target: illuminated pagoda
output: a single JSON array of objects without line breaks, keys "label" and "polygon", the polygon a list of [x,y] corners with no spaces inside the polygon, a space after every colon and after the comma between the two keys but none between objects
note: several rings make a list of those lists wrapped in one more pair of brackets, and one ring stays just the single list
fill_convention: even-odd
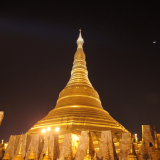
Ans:
[{"label": "illuminated pagoda", "polygon": [[51,131],[55,131],[56,126],[59,128],[59,133],[60,137],[67,133],[71,133],[80,135],[81,131],[86,130],[92,131],[95,135],[95,141],[99,141],[101,134],[101,130],[111,130],[114,141],[115,143],[117,140],[117,136],[124,132],[128,132],[128,130],[114,119],[110,115],[107,111],[103,109],[99,96],[97,92],[93,87],[88,77],[88,73],[86,65],[85,54],[83,50],[83,45],[84,41],[81,34],[81,29],[79,35],[77,42],[77,50],[74,56],[74,60],[70,79],[66,86],[60,93],[55,108],[48,113],[48,115],[41,120],[36,123],[26,134],[41,134],[42,130],[49,127]]},{"label": "illuminated pagoda", "polygon": [[[74,56],[74,60],[70,79],[65,88],[60,93],[55,108],[48,113],[48,115],[38,122],[24,135],[11,135],[8,144],[7,148],[5,148],[5,153],[2,159],[7,159],[8,157],[12,160],[18,159],[17,157],[23,159],[42,160],[46,159],[51,160],[84,160],[98,159],[117,160],[119,156],[119,160],[128,159],[131,147],[131,140],[132,138],[134,143],[132,146],[139,157],[139,160],[143,160],[143,147],[139,141],[138,143],[137,137],[133,135],[131,136],[130,132],[123,126],[110,116],[108,112],[103,109],[98,93],[93,87],[89,80],[88,75],[85,58],[85,54],[83,50],[83,45],[84,41],[81,34],[81,29],[79,35],[77,42],[77,50]],[[154,144],[149,125],[143,125],[143,141],[147,144],[152,143]],[[151,154],[153,147],[146,147],[146,151]],[[133,158],[131,154],[130,156],[131,160]]]}]

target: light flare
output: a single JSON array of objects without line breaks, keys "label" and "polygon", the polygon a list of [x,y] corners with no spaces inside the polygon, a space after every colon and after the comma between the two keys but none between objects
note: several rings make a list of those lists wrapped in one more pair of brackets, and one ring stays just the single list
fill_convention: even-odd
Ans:
[{"label": "light flare", "polygon": [[44,129],[42,129],[42,133],[45,133],[47,131]]},{"label": "light flare", "polygon": [[57,133],[59,131],[59,127],[56,127],[55,130]]}]

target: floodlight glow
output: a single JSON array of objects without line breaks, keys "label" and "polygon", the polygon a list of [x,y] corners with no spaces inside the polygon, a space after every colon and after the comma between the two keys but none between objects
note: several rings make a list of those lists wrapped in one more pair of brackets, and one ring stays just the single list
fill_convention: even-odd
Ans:
[{"label": "floodlight glow", "polygon": [[58,126],[57,128],[56,126],[55,131],[58,132],[59,130]]},{"label": "floodlight glow", "polygon": [[47,131],[44,129],[42,129],[42,133],[45,133]]},{"label": "floodlight glow", "polygon": [[79,138],[76,134],[75,136],[75,140],[78,140]]},{"label": "floodlight glow", "polygon": [[135,134],[135,138],[137,141],[137,134]]},{"label": "floodlight glow", "polygon": [[47,129],[47,131],[50,131],[51,130],[49,126]]}]

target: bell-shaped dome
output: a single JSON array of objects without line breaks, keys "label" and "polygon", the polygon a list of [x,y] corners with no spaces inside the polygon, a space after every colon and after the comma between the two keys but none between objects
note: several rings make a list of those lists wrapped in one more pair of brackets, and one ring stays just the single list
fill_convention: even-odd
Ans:
[{"label": "bell-shaped dome", "polygon": [[108,112],[103,109],[99,96],[97,92],[93,87],[88,78],[88,73],[86,65],[85,56],[83,49],[83,45],[84,41],[81,35],[81,30],[77,41],[77,45],[78,45],[76,53],[75,53],[73,65],[71,73],[71,77],[65,88],[60,92],[58,100],[55,108],[49,112],[49,114],[41,120],[36,123],[27,133],[40,133],[43,128],[50,127],[53,131],[57,125],[60,129],[60,133],[77,132],[84,130],[88,130],[97,132],[101,132],[102,130],[106,130],[110,129],[114,133],[125,132],[129,132],[125,128],[110,116]]}]

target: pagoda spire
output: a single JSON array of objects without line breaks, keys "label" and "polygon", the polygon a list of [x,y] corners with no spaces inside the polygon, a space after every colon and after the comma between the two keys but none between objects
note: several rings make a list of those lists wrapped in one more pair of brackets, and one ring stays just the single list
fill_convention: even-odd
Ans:
[{"label": "pagoda spire", "polygon": [[83,45],[84,41],[81,34],[81,29],[79,29],[80,33],[79,32],[79,36],[77,40],[77,44],[78,48],[83,48]]},{"label": "pagoda spire", "polygon": [[88,72],[86,64],[86,59],[85,54],[83,50],[83,45],[84,41],[82,37],[81,30],[80,30],[78,39],[77,40],[77,50],[74,56],[74,60],[70,78],[69,81],[66,86],[61,92],[59,95],[59,99],[58,97],[56,108],[58,107],[70,105],[82,105],[84,104],[90,106],[94,106],[100,108],[102,108],[101,103],[99,96],[97,92],[93,87],[88,77]]},{"label": "pagoda spire", "polygon": [[47,144],[47,148],[45,153],[45,157],[44,155],[43,160],[51,160],[50,156],[49,155],[49,135],[48,137],[47,140],[48,138]]},{"label": "pagoda spire", "polygon": [[34,147],[33,146],[30,154],[27,159],[28,160],[35,160],[36,158],[34,151]]},{"label": "pagoda spire", "polygon": [[85,54],[83,50],[83,45],[84,41],[81,34],[81,30],[80,28],[79,38],[78,36],[77,43],[77,50],[75,54],[74,59],[73,65],[71,73],[71,77],[67,85],[69,86],[72,85],[86,85],[93,88],[88,78],[88,73],[86,65],[85,56]]},{"label": "pagoda spire", "polygon": [[85,157],[84,156],[84,160],[91,160],[92,158],[91,159],[90,148],[90,133],[88,129],[88,144],[87,153]]},{"label": "pagoda spire", "polygon": [[131,136],[131,146],[129,156],[128,155],[128,160],[137,160],[137,158],[134,148],[132,138],[132,134]]}]

